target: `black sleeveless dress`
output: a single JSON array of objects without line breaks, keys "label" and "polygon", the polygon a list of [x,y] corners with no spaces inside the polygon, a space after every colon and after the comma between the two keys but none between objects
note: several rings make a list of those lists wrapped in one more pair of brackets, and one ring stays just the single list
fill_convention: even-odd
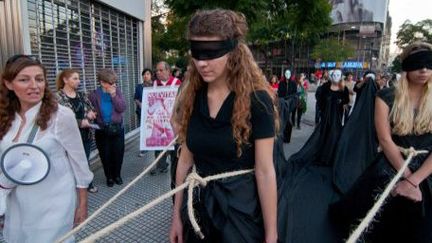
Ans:
[{"label": "black sleeveless dress", "polygon": [[[423,198],[421,202],[414,202],[404,197],[400,196],[394,197],[390,196],[366,234],[363,235],[365,242],[393,242],[428,243],[432,242],[432,176],[429,176],[419,185]],[[381,151],[376,159],[341,200],[330,207],[330,211],[332,218],[336,224],[342,230],[344,238],[348,236],[350,232],[358,222],[366,216],[367,212],[373,205],[376,198],[395,175],[396,171]],[[398,146],[406,148],[413,147],[418,150],[426,150],[431,151],[432,147],[432,134],[428,133],[421,135],[415,135],[399,136],[392,133],[392,139]],[[394,101],[394,88],[387,88],[389,89],[380,90],[377,95],[391,108]],[[413,172],[419,169],[431,152],[414,157],[409,167]]]}]

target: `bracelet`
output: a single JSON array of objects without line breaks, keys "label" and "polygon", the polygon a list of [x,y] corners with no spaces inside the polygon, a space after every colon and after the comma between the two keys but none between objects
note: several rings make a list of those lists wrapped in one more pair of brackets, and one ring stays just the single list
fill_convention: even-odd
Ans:
[{"label": "bracelet", "polygon": [[419,187],[416,185],[411,181],[407,178],[404,178],[405,182],[406,181],[414,187],[417,188]]}]

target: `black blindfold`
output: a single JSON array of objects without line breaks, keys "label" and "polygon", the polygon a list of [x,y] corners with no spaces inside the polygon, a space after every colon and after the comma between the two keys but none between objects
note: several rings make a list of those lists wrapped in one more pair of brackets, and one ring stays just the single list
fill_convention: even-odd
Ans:
[{"label": "black blindfold", "polygon": [[412,71],[418,70],[423,68],[432,69],[432,51],[426,50],[425,51],[421,51],[410,55],[403,60],[402,65],[402,70],[407,72]]},{"label": "black blindfold", "polygon": [[228,39],[230,40],[214,41],[198,41],[190,40],[190,44],[191,54],[194,59],[201,60],[209,60],[221,57],[230,52],[238,45],[238,41],[234,39]]}]

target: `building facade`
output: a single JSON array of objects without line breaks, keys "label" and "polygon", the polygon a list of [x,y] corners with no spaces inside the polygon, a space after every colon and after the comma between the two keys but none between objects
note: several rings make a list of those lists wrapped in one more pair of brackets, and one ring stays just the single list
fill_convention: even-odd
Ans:
[{"label": "building facade", "polygon": [[133,97],[135,85],[140,82],[143,66],[151,66],[151,27],[150,22],[151,4],[150,0],[128,0],[126,5],[123,1],[106,0],[0,0],[0,64],[2,68],[8,57],[20,53],[31,55],[36,57],[46,66],[50,89],[55,92],[55,78],[60,71],[66,68],[74,68],[80,72],[81,84],[80,89],[87,92],[94,90],[97,86],[96,75],[98,70],[102,68],[113,68],[119,77],[118,84],[127,101],[127,109],[124,116],[125,120],[125,129],[129,136],[137,132],[137,122]]}]

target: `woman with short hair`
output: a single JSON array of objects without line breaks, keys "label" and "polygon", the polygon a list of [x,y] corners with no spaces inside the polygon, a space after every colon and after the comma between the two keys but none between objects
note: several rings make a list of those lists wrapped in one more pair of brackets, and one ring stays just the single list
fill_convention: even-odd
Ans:
[{"label": "woman with short hair", "polygon": [[117,76],[112,69],[102,69],[98,71],[97,79],[101,86],[90,94],[89,98],[97,113],[96,120],[101,129],[97,129],[95,132],[95,139],[105,174],[107,186],[111,187],[115,184],[119,185],[124,184],[121,175],[121,169],[123,161],[125,143],[124,136],[123,113],[125,112],[126,108],[125,100],[120,89],[116,84],[117,80]]}]

